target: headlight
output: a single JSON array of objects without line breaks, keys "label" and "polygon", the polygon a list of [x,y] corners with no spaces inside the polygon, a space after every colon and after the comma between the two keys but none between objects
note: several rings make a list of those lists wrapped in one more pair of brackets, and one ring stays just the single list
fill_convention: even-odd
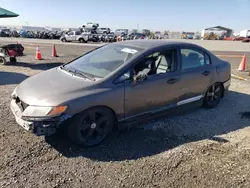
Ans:
[{"label": "headlight", "polygon": [[50,107],[34,106],[28,106],[24,111],[22,114],[22,117],[46,117],[55,117],[60,115],[67,110],[67,106],[62,106]]}]

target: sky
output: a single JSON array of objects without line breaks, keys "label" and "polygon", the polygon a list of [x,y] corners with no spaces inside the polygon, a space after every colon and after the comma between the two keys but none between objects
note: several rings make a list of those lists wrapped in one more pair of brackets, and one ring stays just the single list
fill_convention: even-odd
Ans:
[{"label": "sky", "polygon": [[250,29],[250,0],[211,0],[207,1],[201,0],[127,0],[123,1],[107,0],[0,0],[0,7],[10,10],[20,15],[18,18],[8,18],[0,19],[0,25],[5,25],[18,26],[22,25],[59,27],[72,28],[77,28],[90,21],[99,23],[101,27],[108,27],[112,29],[122,28],[135,29],[139,28],[139,30],[145,29],[149,29],[153,31],[162,31],[166,30],[175,31],[200,31],[204,28],[220,25],[238,31],[246,29]]}]

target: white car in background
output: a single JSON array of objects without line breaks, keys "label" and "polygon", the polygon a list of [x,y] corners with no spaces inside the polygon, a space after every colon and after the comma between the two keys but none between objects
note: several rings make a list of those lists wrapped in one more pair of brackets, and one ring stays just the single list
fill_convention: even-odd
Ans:
[{"label": "white car in background", "polygon": [[100,26],[99,25],[98,23],[91,22],[87,22],[86,24],[81,27],[85,28],[89,28],[96,29]]},{"label": "white car in background", "polygon": [[96,31],[97,34],[109,34],[110,32],[110,28],[97,28]]},{"label": "white car in background", "polygon": [[128,35],[128,29],[116,29],[114,33],[116,36],[121,36]]},{"label": "white car in background", "polygon": [[159,31],[156,31],[155,34],[155,39],[163,39],[164,38],[163,34]]}]

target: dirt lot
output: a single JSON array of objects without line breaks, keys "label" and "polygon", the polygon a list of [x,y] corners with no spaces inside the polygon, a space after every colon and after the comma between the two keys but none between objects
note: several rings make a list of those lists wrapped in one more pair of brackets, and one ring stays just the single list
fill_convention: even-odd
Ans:
[{"label": "dirt lot", "polygon": [[156,120],[144,123],[137,126],[126,132],[115,134],[98,147],[84,150],[69,143],[58,135],[50,138],[37,137],[25,131],[17,125],[9,109],[10,95],[16,85],[27,77],[67,61],[77,56],[76,54],[52,60],[48,55],[43,62],[34,61],[30,56],[21,58],[19,64],[0,67],[0,152],[1,156],[0,165],[0,187],[108,187],[196,187],[250,187],[250,104],[250,89],[248,81],[233,80],[228,96],[222,100],[217,108],[209,110],[198,107],[184,109]]}]

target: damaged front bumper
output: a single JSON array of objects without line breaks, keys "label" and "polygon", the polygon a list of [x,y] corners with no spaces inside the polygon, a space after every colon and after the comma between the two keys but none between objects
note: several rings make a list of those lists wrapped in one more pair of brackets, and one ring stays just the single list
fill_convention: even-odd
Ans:
[{"label": "damaged front bumper", "polygon": [[15,101],[15,99],[12,99],[11,102],[10,106],[11,110],[14,115],[16,122],[22,127],[26,130],[33,133],[38,136],[50,136],[56,133],[57,130],[62,123],[71,117],[71,116],[64,114],[58,117],[48,118],[47,119],[41,118],[34,118],[22,119],[22,111]]}]

